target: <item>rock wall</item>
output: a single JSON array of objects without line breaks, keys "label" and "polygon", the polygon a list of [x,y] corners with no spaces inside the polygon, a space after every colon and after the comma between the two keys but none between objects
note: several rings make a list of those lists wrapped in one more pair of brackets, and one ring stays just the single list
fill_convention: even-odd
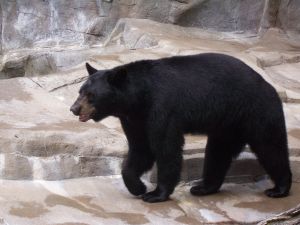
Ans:
[{"label": "rock wall", "polygon": [[277,26],[281,28],[285,31],[286,31],[288,35],[293,37],[297,37],[297,35],[299,39],[300,29],[300,1],[298,0],[281,0],[280,3],[278,11]]},{"label": "rock wall", "polygon": [[[283,30],[291,39],[298,41],[300,37],[300,1],[294,0],[165,0],[92,0],[88,1],[82,0],[0,0],[0,53],[0,79],[27,76],[36,76],[54,73],[66,69],[72,68],[85,61],[98,50],[91,46],[98,46],[108,42],[114,34],[120,30],[123,19],[119,18],[148,19],[145,26],[153,27],[152,20],[162,23],[180,25],[178,29],[182,27],[190,27],[199,30],[208,30],[213,33],[212,38],[222,39],[227,35],[241,37],[261,37],[270,27],[276,27]],[[143,47],[150,47],[157,44],[157,40],[153,40],[151,33],[143,37],[131,35],[137,32],[129,31],[127,37],[132,40],[127,40],[134,48]],[[192,36],[194,31],[190,30],[188,34]]]},{"label": "rock wall", "polygon": [[296,0],[180,0],[94,0],[87,1],[83,0],[67,0],[63,1],[55,0],[0,0],[1,32],[1,50],[7,50],[21,48],[25,48],[64,45],[90,45],[100,43],[111,31],[119,18],[127,17],[134,18],[142,18],[151,19],[159,22],[176,24],[184,26],[195,27],[219,31],[257,34],[272,26],[276,26],[281,28],[288,34],[294,37],[300,34],[300,1]]},{"label": "rock wall", "polygon": [[[38,47],[73,44],[80,43],[84,41],[85,36],[94,34],[88,32],[89,25],[93,23],[99,16],[96,1],[86,1],[82,0],[72,1],[56,1],[52,0],[48,1],[34,0],[21,0],[11,1],[1,0],[2,10],[2,49],[5,50],[23,47],[33,47],[33,45]],[[93,36],[97,37],[97,33]]]}]

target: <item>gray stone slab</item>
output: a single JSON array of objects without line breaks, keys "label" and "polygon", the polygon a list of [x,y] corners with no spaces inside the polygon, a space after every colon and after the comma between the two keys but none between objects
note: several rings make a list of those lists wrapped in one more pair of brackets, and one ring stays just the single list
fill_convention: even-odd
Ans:
[{"label": "gray stone slab", "polygon": [[[108,224],[122,225],[127,224],[161,224],[168,225],[191,224],[195,225],[199,224],[253,224],[274,216],[283,211],[296,207],[299,203],[300,186],[297,182],[293,184],[291,196],[280,199],[271,199],[262,194],[264,189],[270,187],[270,183],[265,180],[244,184],[235,184],[229,183],[222,186],[221,192],[213,195],[202,197],[197,197],[190,195],[189,190],[191,186],[187,184],[182,184],[177,187],[170,201],[153,204],[145,203],[140,199],[129,194],[119,176],[100,177],[73,179],[61,181],[45,181],[41,180],[29,181],[16,181],[0,180],[0,211],[1,215],[0,224],[26,225],[81,224],[97,225]],[[149,191],[153,188],[150,184],[147,184]]]},{"label": "gray stone slab", "polygon": [[69,110],[71,103],[67,104],[49,93],[34,81],[28,78],[16,78],[1,81],[0,110],[1,108],[0,123],[0,177],[7,179],[44,179],[53,180],[84,176],[120,174],[120,165],[127,148],[127,143],[123,134],[116,130],[101,124],[91,123],[79,123]]}]

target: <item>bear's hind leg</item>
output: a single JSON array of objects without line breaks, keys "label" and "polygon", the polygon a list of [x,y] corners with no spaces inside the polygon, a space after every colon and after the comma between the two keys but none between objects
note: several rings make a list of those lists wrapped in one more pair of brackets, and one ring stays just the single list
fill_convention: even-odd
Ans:
[{"label": "bear's hind leg", "polygon": [[266,196],[276,198],[288,196],[291,185],[292,179],[292,175],[289,164],[287,144],[283,143],[283,144],[279,143],[273,144],[269,142],[268,144],[260,143],[250,144],[251,149],[256,155],[260,163],[266,171],[275,185],[274,187],[265,191]]},{"label": "bear's hind leg", "polygon": [[205,154],[204,166],[203,171],[203,180],[199,183],[190,189],[191,194],[198,196],[209,195],[217,192],[221,186],[225,178],[225,176],[229,168],[232,161],[233,157],[239,154],[242,150],[245,145],[244,143],[240,141],[233,138],[219,137],[213,137],[209,136],[208,139]]}]

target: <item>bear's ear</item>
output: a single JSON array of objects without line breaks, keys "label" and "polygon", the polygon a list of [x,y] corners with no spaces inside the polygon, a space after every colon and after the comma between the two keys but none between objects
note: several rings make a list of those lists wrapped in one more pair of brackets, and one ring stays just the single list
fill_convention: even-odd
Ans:
[{"label": "bear's ear", "polygon": [[109,74],[107,78],[108,82],[111,86],[120,87],[124,84],[125,81],[127,76],[127,72],[125,68],[120,68],[116,70]]},{"label": "bear's ear", "polygon": [[88,63],[86,63],[86,68],[88,72],[89,75],[91,75],[97,72],[98,70],[94,68]]}]

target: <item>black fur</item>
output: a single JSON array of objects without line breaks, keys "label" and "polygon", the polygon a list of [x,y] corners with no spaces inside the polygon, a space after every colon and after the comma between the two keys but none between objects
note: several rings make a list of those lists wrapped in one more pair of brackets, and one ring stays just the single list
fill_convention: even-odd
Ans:
[{"label": "black fur", "polygon": [[[208,53],[199,55],[174,57],[155,60],[144,60],[117,67],[113,69],[95,72],[89,65],[88,70],[92,73],[88,80],[81,89],[80,94],[90,96],[89,102],[96,110],[90,118],[98,121],[110,115],[119,117],[129,144],[128,156],[124,163],[122,173],[125,185],[133,195],[142,195],[143,200],[149,202],[157,202],[167,200],[179,181],[182,161],[182,149],[185,133],[205,134],[208,136],[203,175],[203,182],[191,188],[191,193],[195,195],[205,195],[217,192],[222,184],[227,171],[233,158],[241,152],[245,144],[249,144],[274,183],[275,187],[266,191],[267,195],[271,197],[282,197],[288,195],[291,185],[291,173],[289,165],[287,139],[284,117],[281,102],[274,88],[252,69],[241,61],[230,56],[219,54]],[[146,188],[140,179],[141,175],[152,168],[155,161],[158,168],[158,182],[155,191],[146,193]]]}]

